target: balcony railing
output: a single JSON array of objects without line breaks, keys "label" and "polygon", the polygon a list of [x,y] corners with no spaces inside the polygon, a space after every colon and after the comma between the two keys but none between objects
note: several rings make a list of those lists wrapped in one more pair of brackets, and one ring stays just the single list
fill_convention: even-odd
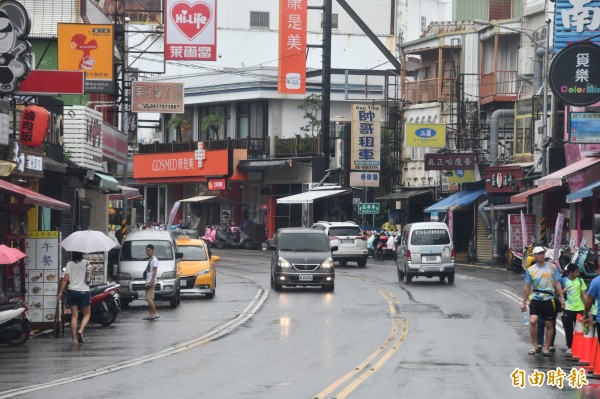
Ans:
[{"label": "balcony railing", "polygon": [[[405,82],[405,101],[416,103],[418,102],[437,101],[446,101],[450,99],[450,91],[449,89],[454,79],[447,78],[441,79],[436,78],[432,79],[429,79]],[[438,92],[438,88],[440,84],[442,88],[441,97]]]},{"label": "balcony railing", "polygon": [[275,158],[290,157],[315,156],[320,154],[320,135],[316,137],[299,137],[299,136],[292,138],[282,139],[275,137]]},{"label": "balcony railing", "polygon": [[[242,139],[210,140],[204,142],[206,150],[241,149],[248,149],[248,159],[254,159],[269,158],[270,149],[269,138],[244,138]],[[140,144],[138,153],[143,154],[163,153],[172,152],[191,152],[197,150],[198,146],[198,142],[184,142],[180,143],[175,142],[171,143]]]},{"label": "balcony railing", "polygon": [[517,78],[517,71],[500,70],[495,72],[488,73],[481,76],[480,87],[480,95],[482,99],[489,97],[503,97],[516,98]]}]

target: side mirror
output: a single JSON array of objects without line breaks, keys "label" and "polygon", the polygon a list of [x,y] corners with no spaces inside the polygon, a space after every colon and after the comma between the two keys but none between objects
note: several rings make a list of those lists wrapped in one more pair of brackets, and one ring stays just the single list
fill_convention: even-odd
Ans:
[{"label": "side mirror", "polygon": [[219,260],[220,260],[220,257],[218,255],[214,255],[211,257],[211,261],[215,262]]},{"label": "side mirror", "polygon": [[333,252],[338,251],[339,247],[337,246],[332,246],[331,248],[331,252]]},{"label": "side mirror", "polygon": [[185,255],[181,252],[176,252],[176,259],[182,259],[184,256]]}]

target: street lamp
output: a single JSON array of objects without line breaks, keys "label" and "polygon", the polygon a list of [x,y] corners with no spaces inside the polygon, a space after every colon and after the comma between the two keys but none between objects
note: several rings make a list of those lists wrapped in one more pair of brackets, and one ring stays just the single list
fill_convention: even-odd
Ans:
[{"label": "street lamp", "polygon": [[491,22],[477,19],[473,20],[473,23],[477,25],[492,26],[523,34],[530,39],[535,46],[544,50],[543,68],[544,72],[542,89],[543,91],[543,108],[541,149],[542,176],[546,176],[548,173],[548,158],[547,156],[548,148],[548,84],[549,66],[550,38],[550,27],[552,20],[548,17],[545,21],[546,35],[546,41],[545,46],[535,40],[532,34],[542,27],[538,28],[529,32],[523,28],[517,28],[509,27]]}]

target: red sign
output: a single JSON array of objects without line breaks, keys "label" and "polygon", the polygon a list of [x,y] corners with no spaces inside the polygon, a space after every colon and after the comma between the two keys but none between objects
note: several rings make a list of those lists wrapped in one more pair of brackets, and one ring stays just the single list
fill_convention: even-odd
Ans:
[{"label": "red sign", "polygon": [[469,153],[441,154],[433,153],[427,153],[425,156],[425,170],[474,170],[476,163],[475,154]]},{"label": "red sign", "polygon": [[[532,243],[535,237],[536,221],[536,214],[527,214],[523,215],[523,219],[525,222],[525,229],[522,229],[522,220],[520,214],[508,214],[509,248],[520,250],[524,247],[524,240],[526,244]],[[522,237],[524,233],[527,237]]]},{"label": "red sign", "polygon": [[217,29],[216,18],[216,0],[165,0],[165,60],[215,61],[217,56],[216,51],[216,33]]},{"label": "red sign", "polygon": [[81,71],[68,71],[46,70],[32,70],[20,84],[17,95],[37,95],[60,94],[84,94],[85,72]]},{"label": "red sign", "polygon": [[210,191],[225,190],[226,188],[226,180],[224,179],[209,179],[208,182],[208,190]]},{"label": "red sign", "polygon": [[507,193],[518,192],[522,186],[520,179],[524,176],[522,167],[516,166],[508,166],[487,167],[485,173],[485,187],[487,193]]},{"label": "red sign", "polygon": [[229,174],[228,165],[228,150],[216,150],[212,151],[206,151],[205,159],[199,164],[200,159],[198,152],[159,153],[157,154],[138,154],[134,155],[134,178],[139,179],[151,179],[169,177],[195,177],[218,176],[226,176]]},{"label": "red sign", "polygon": [[306,91],[306,56],[307,34],[307,0],[280,0],[279,4],[280,10],[279,42],[278,89],[278,93],[287,93],[304,94]]}]

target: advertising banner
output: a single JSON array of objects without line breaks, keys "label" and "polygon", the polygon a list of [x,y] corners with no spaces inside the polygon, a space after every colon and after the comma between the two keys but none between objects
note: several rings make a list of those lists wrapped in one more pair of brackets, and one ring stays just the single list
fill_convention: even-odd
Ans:
[{"label": "advertising banner", "polygon": [[[374,173],[379,172],[381,165],[380,157],[381,149],[381,110],[379,105],[360,105],[352,104],[351,135],[351,171],[357,171],[370,172]],[[377,180],[375,185],[368,185],[374,187],[379,187],[379,180]],[[365,186],[364,182],[356,186]],[[365,176],[365,179],[369,178]],[[353,185],[351,180],[351,186]]]},{"label": "advertising banner", "polygon": [[564,213],[558,213],[555,225],[554,238],[554,259],[558,261],[562,238],[563,227],[564,223]]},{"label": "advertising banner", "polygon": [[554,20],[554,54],[560,51],[571,43],[588,40],[600,45],[600,37],[598,37],[598,30],[600,27],[600,0],[554,0],[554,7],[555,11]]},{"label": "advertising banner", "polygon": [[447,154],[427,153],[425,156],[425,170],[453,170],[474,169],[476,165],[475,153],[461,153]]},{"label": "advertising banner", "polygon": [[216,0],[165,0],[165,52],[164,56],[165,60],[215,61],[217,57],[216,48],[217,26],[217,9]]},{"label": "advertising banner", "polygon": [[419,124],[407,123],[405,130],[405,146],[412,147],[446,148],[446,124],[440,124],[431,123],[423,124]]},{"label": "advertising banner", "polygon": [[203,162],[199,163],[199,156],[198,151],[194,152],[161,153],[159,154],[134,154],[133,176],[137,179],[152,179],[180,177],[190,177],[225,176],[229,174],[228,161],[228,150],[216,150],[212,151],[207,151]]},{"label": "advertising banner", "polygon": [[25,258],[26,280],[26,303],[29,308],[28,315],[32,323],[51,323],[54,321],[60,274],[59,270],[60,262],[59,231],[30,231],[28,237],[25,241],[25,252],[28,256]]},{"label": "advertising banner", "polygon": [[137,113],[184,113],[184,83],[148,82],[132,81],[132,112]]},{"label": "advertising banner", "polygon": [[278,75],[278,93],[304,94],[306,91],[306,56],[307,34],[307,0],[279,0],[280,11],[279,20],[279,52]]},{"label": "advertising banner", "polygon": [[176,201],[173,206],[170,212],[167,223],[166,227],[168,230],[173,223],[173,222],[181,203],[181,201]]},{"label": "advertising banner", "polygon": [[587,144],[600,143],[600,113],[582,112],[573,112],[569,114],[569,142],[576,144]]},{"label": "advertising banner", "polygon": [[350,171],[350,187],[379,187],[379,172],[372,172],[354,171]]},{"label": "advertising banner", "polygon": [[535,214],[523,214],[523,219],[520,214],[509,214],[508,216],[509,248],[517,250],[523,250],[525,243],[529,243],[535,235],[536,222],[536,218]]},{"label": "advertising banner", "polygon": [[86,75],[85,88],[86,93],[114,93],[114,76],[113,72],[114,36],[113,25],[103,24],[103,25],[58,23],[58,70],[67,71],[84,71]]}]

